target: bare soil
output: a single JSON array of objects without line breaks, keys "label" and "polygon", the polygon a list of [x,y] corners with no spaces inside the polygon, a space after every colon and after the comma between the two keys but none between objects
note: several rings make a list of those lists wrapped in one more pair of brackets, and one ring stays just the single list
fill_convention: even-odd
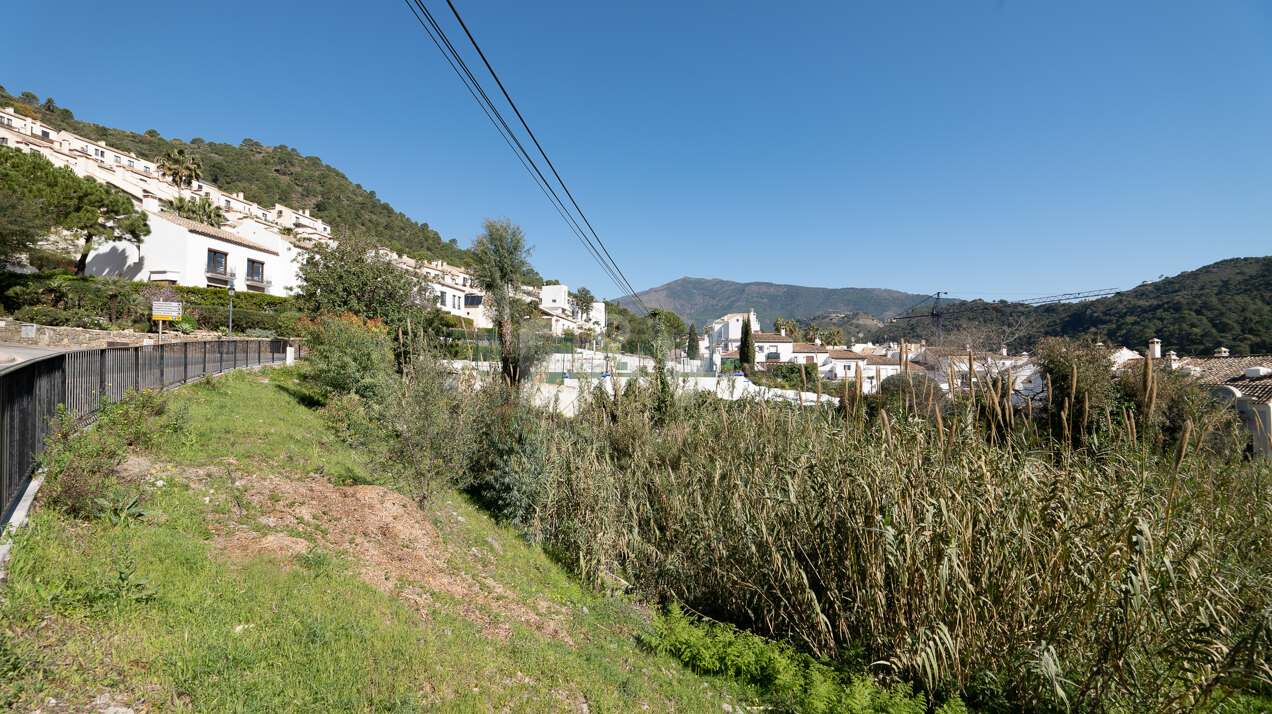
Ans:
[{"label": "bare soil", "polygon": [[[484,635],[503,642],[511,637],[516,622],[544,637],[574,645],[565,625],[566,609],[545,599],[524,600],[485,572],[499,555],[487,549],[469,551],[446,544],[426,513],[412,499],[377,485],[337,486],[315,473],[295,478],[270,474],[235,474],[233,493],[217,492],[210,484],[209,476],[226,476],[225,466],[171,470],[170,466],[135,455],[123,467],[128,474],[147,479],[179,477],[197,490],[207,491],[210,502],[227,503],[229,515],[211,517],[212,545],[226,560],[240,561],[263,555],[276,557],[288,568],[295,562],[295,556],[314,550],[348,554],[359,577],[379,589],[392,594],[425,617],[439,608],[463,617],[476,624]],[[244,511],[256,514],[254,528],[233,519]]]}]

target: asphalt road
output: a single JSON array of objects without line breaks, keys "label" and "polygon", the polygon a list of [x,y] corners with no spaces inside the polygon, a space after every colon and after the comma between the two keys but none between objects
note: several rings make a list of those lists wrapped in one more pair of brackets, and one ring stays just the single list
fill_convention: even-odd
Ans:
[{"label": "asphalt road", "polygon": [[4,343],[0,342],[0,368],[10,366],[37,357],[62,351],[55,349],[19,344]]}]

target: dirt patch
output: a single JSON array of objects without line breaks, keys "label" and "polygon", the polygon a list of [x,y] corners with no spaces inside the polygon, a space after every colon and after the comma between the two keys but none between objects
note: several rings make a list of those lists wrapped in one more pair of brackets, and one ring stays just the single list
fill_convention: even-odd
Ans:
[{"label": "dirt patch", "polygon": [[[438,599],[446,601],[445,608],[475,623],[485,635],[503,641],[511,636],[513,623],[519,623],[544,636],[574,645],[563,623],[564,610],[542,600],[526,604],[501,584],[486,575],[475,576],[447,564],[454,559],[468,558],[467,552],[446,546],[424,512],[410,499],[382,487],[366,485],[347,487],[336,486],[319,476],[313,474],[297,479],[268,475],[254,475],[238,479],[243,501],[252,503],[260,512],[257,521],[270,529],[299,532],[312,539],[319,549],[348,552],[355,560],[358,576],[378,589],[392,593],[415,610],[426,615],[439,608]],[[307,540],[278,533],[262,535],[235,523],[221,528],[215,527],[213,543],[231,557],[240,558],[263,552],[288,557],[310,550]]]}]

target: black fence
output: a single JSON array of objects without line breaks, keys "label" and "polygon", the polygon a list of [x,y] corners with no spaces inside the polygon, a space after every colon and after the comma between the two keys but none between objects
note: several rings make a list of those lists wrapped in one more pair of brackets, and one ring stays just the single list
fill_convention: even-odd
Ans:
[{"label": "black fence", "polygon": [[288,340],[236,339],[232,340],[198,341],[130,347],[112,347],[62,352],[31,359],[0,370],[0,516],[0,523],[6,522],[33,472],[38,457],[43,449],[59,405],[83,415],[93,415],[104,401],[118,401],[128,390],[162,389],[197,380],[206,374],[284,362],[288,346],[294,346],[299,357],[299,343]]}]

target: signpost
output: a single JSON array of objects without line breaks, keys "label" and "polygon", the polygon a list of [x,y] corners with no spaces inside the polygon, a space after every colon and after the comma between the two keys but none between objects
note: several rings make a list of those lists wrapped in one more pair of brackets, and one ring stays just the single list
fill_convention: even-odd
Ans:
[{"label": "signpost", "polygon": [[162,342],[163,326],[164,322],[178,320],[182,319],[182,303],[178,302],[153,301],[152,304],[152,317],[151,319],[159,323],[159,341]]}]

